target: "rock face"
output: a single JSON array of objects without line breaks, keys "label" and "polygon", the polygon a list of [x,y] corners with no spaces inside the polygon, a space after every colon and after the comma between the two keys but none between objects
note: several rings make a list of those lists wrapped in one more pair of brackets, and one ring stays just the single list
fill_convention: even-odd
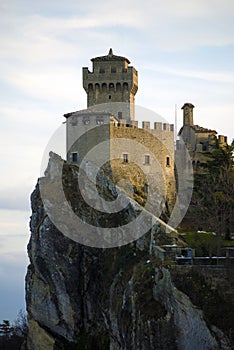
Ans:
[{"label": "rock face", "polygon": [[[202,311],[193,305],[188,296],[176,288],[171,279],[170,271],[166,266],[162,266],[153,253],[154,245],[163,239],[167,243],[172,243],[172,238],[164,233],[159,226],[155,225],[153,229],[135,242],[116,248],[105,249],[88,247],[70,239],[58,230],[51,221],[41,199],[39,183],[32,194],[31,238],[28,247],[30,262],[26,278],[26,298],[29,321],[29,332],[25,349],[30,350],[74,349],[113,350],[169,350],[173,349],[198,350],[232,349],[229,341],[222,331],[211,325],[205,318]],[[77,169],[65,164],[64,169],[65,177],[64,189],[68,196],[73,193],[74,189]],[[56,159],[51,159],[46,174],[47,181],[56,181],[52,171],[56,171]],[[69,197],[74,208],[79,209],[83,198],[79,197]],[[137,216],[133,209],[130,205],[122,215],[121,221],[126,216]],[[116,196],[114,187],[108,186],[108,196]],[[103,175],[100,179],[106,190],[108,180]],[[92,220],[100,223],[100,213],[98,217],[92,216]],[[86,211],[82,215],[87,215]]]}]

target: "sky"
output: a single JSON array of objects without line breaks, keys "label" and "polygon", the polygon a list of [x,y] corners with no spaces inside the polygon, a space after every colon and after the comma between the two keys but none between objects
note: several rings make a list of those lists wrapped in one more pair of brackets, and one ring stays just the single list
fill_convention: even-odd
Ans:
[{"label": "sky", "polygon": [[216,130],[220,134],[227,135],[230,142],[234,136],[234,11],[234,0],[198,0],[194,1],[176,0],[149,0],[145,3],[140,0],[116,1],[92,0],[88,1],[72,0],[39,0],[34,2],[27,0],[0,0],[0,90],[1,94],[0,113],[1,123],[0,127],[1,157],[0,188],[0,322],[4,319],[14,319],[20,309],[24,308],[24,278],[28,262],[26,248],[30,235],[28,226],[30,214],[30,195],[40,174],[43,154],[50,137],[65,122],[62,114],[86,108],[86,94],[82,87],[82,67],[91,67],[90,59],[97,56],[106,55],[111,47],[115,54],[127,57],[138,71],[139,79],[135,104],[149,109],[159,114],[169,122],[174,123],[176,105],[177,109],[178,131],[182,121],[182,113],[181,108],[186,101],[195,105],[194,114],[194,123]]}]

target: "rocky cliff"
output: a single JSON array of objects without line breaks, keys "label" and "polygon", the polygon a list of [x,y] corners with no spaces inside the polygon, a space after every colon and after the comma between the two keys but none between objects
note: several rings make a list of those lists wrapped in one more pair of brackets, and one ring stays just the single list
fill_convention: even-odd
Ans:
[{"label": "rocky cliff", "polygon": [[[28,250],[30,261],[26,278],[26,297],[29,322],[29,332],[25,349],[30,350],[74,349],[113,350],[163,350],[178,349],[185,350],[232,349],[229,340],[220,329],[212,325],[199,308],[193,304],[187,295],[174,286],[169,267],[160,263],[154,255],[154,246],[160,242],[171,243],[179,239],[166,234],[160,225],[156,224],[142,237],[126,245],[114,248],[93,248],[74,241],[55,227],[48,215],[48,206],[42,201],[39,183],[43,180],[49,192],[56,180],[56,172],[60,164],[57,158],[52,156],[44,179],[40,180],[31,196],[32,212],[30,225],[31,235]],[[78,168],[64,163],[62,181],[64,191],[74,210],[86,221],[90,220],[98,226],[107,220],[102,212],[95,212],[85,207],[81,195],[77,191]],[[102,173],[99,177],[100,191],[110,200],[116,198],[116,189]],[[113,220],[120,222],[137,216],[136,208],[130,204],[117,217],[113,215]],[[57,203],[61,213],[63,208],[61,203]]]}]

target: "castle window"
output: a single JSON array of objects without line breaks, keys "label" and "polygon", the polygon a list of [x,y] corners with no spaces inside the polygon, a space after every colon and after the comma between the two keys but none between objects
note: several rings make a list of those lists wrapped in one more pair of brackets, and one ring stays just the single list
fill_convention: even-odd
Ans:
[{"label": "castle window", "polygon": [[150,156],[149,155],[145,155],[145,164],[148,165],[150,164]]},{"label": "castle window", "polygon": [[108,84],[104,83],[102,85],[102,91],[105,92],[107,91],[107,85]]},{"label": "castle window", "polygon": [[104,124],[104,120],[101,118],[97,118],[96,120],[96,124],[99,125],[103,125]]},{"label": "castle window", "polygon": [[125,91],[128,90],[128,83],[126,82],[123,83],[123,88]]},{"label": "castle window", "polygon": [[114,91],[114,85],[115,84],[111,83],[109,85],[109,90],[110,92]]},{"label": "castle window", "polygon": [[104,68],[100,68],[99,73],[101,73],[101,74],[105,73],[105,69]]},{"label": "castle window", "polygon": [[111,69],[111,73],[116,73],[116,67],[112,67]]},{"label": "castle window", "polygon": [[170,164],[170,157],[166,157],[166,166],[168,166],[169,168]]},{"label": "castle window", "polygon": [[84,118],[83,121],[84,125],[89,125],[90,124],[90,120],[88,118]]},{"label": "castle window", "polygon": [[109,99],[111,99],[111,95],[109,95]]},{"label": "castle window", "polygon": [[73,152],[72,155],[72,162],[74,162],[74,163],[78,161],[78,153],[77,152]]},{"label": "castle window", "polygon": [[163,123],[163,130],[166,130],[167,128],[167,124],[165,123]]},{"label": "castle window", "polygon": [[123,162],[128,163],[129,159],[128,158],[128,154],[123,154]]},{"label": "castle window", "polygon": [[121,84],[118,82],[116,85],[116,91],[120,92],[121,90]]}]

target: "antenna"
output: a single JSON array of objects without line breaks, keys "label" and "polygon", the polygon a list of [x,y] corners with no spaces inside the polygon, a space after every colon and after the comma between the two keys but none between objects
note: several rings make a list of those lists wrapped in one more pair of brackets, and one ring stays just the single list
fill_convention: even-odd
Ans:
[{"label": "antenna", "polygon": [[174,135],[175,139],[175,143],[176,143],[177,137],[177,104],[175,104],[175,137]]}]

